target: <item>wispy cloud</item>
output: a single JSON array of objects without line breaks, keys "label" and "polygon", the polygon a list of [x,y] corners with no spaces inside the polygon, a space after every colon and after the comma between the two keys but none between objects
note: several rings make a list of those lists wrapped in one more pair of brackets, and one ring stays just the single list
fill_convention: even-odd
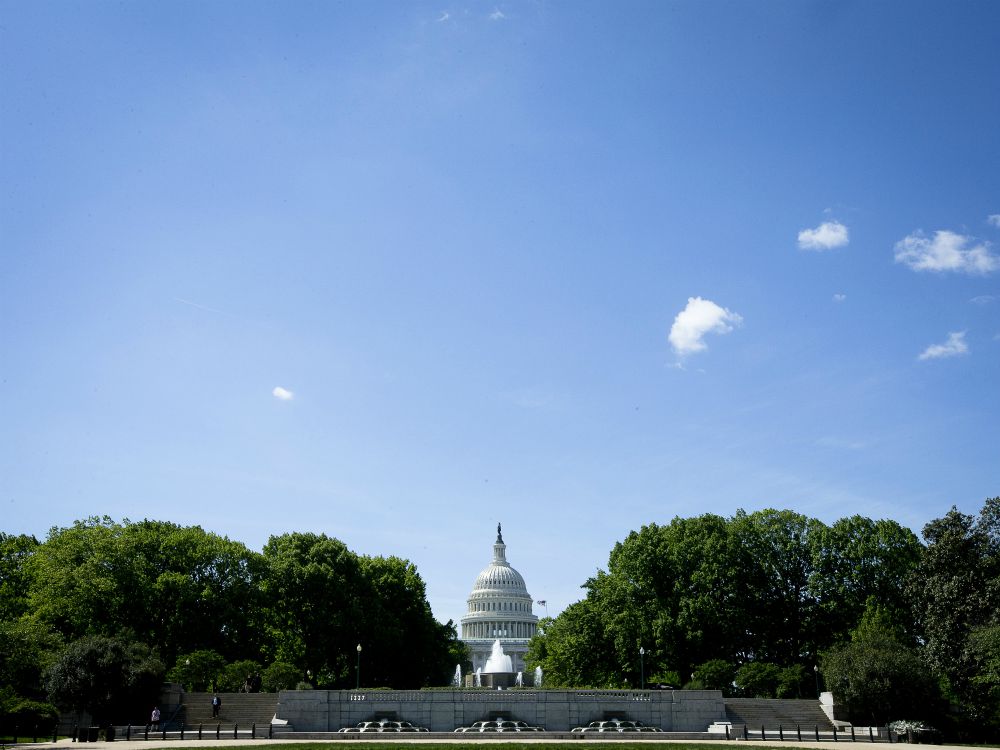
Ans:
[{"label": "wispy cloud", "polygon": [[438,22],[444,22],[450,19],[450,14],[446,11],[442,11],[441,15],[435,20]]},{"label": "wispy cloud", "polygon": [[1000,228],[1000,214],[992,214],[987,217],[987,222],[993,226]]},{"label": "wispy cloud", "polygon": [[834,302],[839,302],[837,303],[843,302],[847,299],[847,295],[842,293],[835,293],[832,298]]},{"label": "wispy cloud", "polygon": [[280,386],[276,386],[272,391],[272,395],[279,400],[284,401],[291,401],[294,397],[294,393]]},{"label": "wispy cloud", "polygon": [[702,339],[707,333],[726,334],[742,323],[742,317],[738,314],[720,306],[713,302],[699,297],[688,298],[686,307],[675,318],[668,337],[670,343],[677,354],[683,356],[704,350],[707,346]]},{"label": "wispy cloud", "polygon": [[950,332],[947,341],[942,344],[936,344],[928,346],[918,357],[919,360],[924,360],[953,357],[966,354],[970,351],[965,341],[965,331],[961,332]]},{"label": "wispy cloud", "polygon": [[816,445],[826,448],[855,451],[862,450],[868,447],[868,443],[862,440],[853,440],[841,437],[827,435],[816,440]]},{"label": "wispy cloud", "polygon": [[506,18],[505,14],[498,8],[495,8],[493,12],[489,16],[490,21],[497,21],[502,20]]},{"label": "wispy cloud", "polygon": [[175,297],[175,301],[201,310],[224,315],[231,316],[232,314],[225,311],[214,308],[188,300]]},{"label": "wispy cloud", "polygon": [[978,305],[987,305],[992,303],[998,299],[995,295],[987,294],[979,295],[974,297],[969,300],[970,303]]},{"label": "wispy cloud", "polygon": [[1000,258],[990,252],[990,243],[985,241],[977,242],[974,238],[946,230],[935,231],[933,238],[927,238],[919,229],[895,244],[895,262],[903,264],[915,271],[926,271],[941,272],[950,271],[975,275],[983,275],[1000,269]]},{"label": "wispy cloud", "polygon": [[835,220],[821,223],[817,228],[801,230],[798,234],[798,248],[806,250],[824,251],[847,245],[849,241],[849,232],[847,226]]}]

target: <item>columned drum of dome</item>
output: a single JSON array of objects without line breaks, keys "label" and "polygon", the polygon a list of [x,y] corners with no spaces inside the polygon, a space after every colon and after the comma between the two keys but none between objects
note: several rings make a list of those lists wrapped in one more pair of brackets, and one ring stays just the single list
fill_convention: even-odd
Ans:
[{"label": "columned drum of dome", "polygon": [[506,560],[506,546],[498,523],[496,540],[493,546],[493,560],[478,576],[467,602],[467,614],[461,618],[461,640],[467,644],[471,655],[473,672],[485,666],[495,640],[499,639],[505,653],[511,656],[514,672],[525,671],[524,657],[529,639],[535,634],[538,618],[532,614],[533,599],[528,592],[523,577]]}]

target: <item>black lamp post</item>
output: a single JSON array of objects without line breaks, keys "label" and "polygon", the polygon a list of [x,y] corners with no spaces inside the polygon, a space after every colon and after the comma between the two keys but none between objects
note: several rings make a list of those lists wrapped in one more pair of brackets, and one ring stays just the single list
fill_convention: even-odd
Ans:
[{"label": "black lamp post", "polygon": [[645,690],[644,689],[644,654],[645,652],[644,647],[640,646],[639,653],[640,657],[641,679],[641,689]]},{"label": "black lamp post", "polygon": [[820,696],[820,692],[818,678],[818,665],[814,664],[813,671],[814,669],[814,674],[816,690],[817,700]]},{"label": "black lamp post", "polygon": [[357,665],[356,670],[357,676],[356,689],[360,689],[360,659],[362,648],[360,642],[357,646]]}]

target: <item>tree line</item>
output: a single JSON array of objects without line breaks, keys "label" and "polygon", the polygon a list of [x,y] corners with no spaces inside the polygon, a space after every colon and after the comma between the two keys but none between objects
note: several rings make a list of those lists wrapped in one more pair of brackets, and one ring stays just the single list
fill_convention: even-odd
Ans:
[{"label": "tree line", "polygon": [[645,526],[614,546],[606,568],[584,583],[586,595],[554,618],[543,620],[528,652],[529,666],[542,666],[547,686],[608,687],[660,686],[719,689],[728,695],[759,697],[816,697],[820,689],[829,689],[854,722],[883,724],[895,720],[927,720],[954,735],[970,738],[1000,737],[1000,498],[991,498],[975,516],[952,510],[924,527],[922,540],[897,522],[854,516],[828,524],[788,510],[741,511],[729,518],[708,514]]},{"label": "tree line", "polygon": [[[820,689],[831,690],[856,724],[922,718],[965,740],[1000,738],[1000,498],[991,498],[975,516],[952,510],[923,527],[923,539],[894,521],[853,516],[828,524],[785,509],[680,518],[632,532],[612,549],[606,569],[584,583],[585,597],[554,618],[545,618],[529,649],[529,667],[542,666],[546,687],[646,687],[709,688],[754,697],[815,697]],[[414,688],[449,684],[455,663],[468,664],[453,624],[433,620],[422,579],[413,564],[400,558],[359,556],[338,540],[320,534],[293,533],[272,537],[261,552],[198,528],[148,520],[137,523],[92,517],[51,531],[46,539],[0,533],[0,719],[52,720],[56,708],[91,712],[98,721],[143,722],[164,678],[194,690],[349,688],[356,684],[357,644],[362,644],[362,687]]]},{"label": "tree line", "polygon": [[51,721],[58,709],[91,712],[97,721],[144,722],[165,678],[182,683],[189,690],[287,689],[296,687],[347,688],[357,684],[358,644],[362,645],[361,685],[407,688],[446,684],[466,653],[451,622],[442,625],[433,618],[422,578],[413,564],[397,557],[358,556],[337,539],[314,533],[292,533],[271,537],[261,552],[199,528],[152,520],[116,522],[106,517],[81,520],[66,528],[53,528],[45,539],[0,533],[0,718]]}]

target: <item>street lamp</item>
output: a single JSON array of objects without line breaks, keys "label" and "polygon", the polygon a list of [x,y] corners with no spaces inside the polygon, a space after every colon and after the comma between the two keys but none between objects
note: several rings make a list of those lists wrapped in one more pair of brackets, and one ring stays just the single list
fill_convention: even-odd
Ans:
[{"label": "street lamp", "polygon": [[818,678],[818,665],[814,665],[813,669],[814,673],[815,683],[816,688],[817,700],[820,696],[820,692]]},{"label": "street lamp", "polygon": [[645,652],[644,647],[640,646],[639,653],[640,657],[641,677],[641,689],[645,690],[644,689],[644,656]]},{"label": "street lamp", "polygon": [[357,678],[356,689],[360,689],[360,659],[362,648],[360,642],[357,646],[357,668],[356,666]]}]

